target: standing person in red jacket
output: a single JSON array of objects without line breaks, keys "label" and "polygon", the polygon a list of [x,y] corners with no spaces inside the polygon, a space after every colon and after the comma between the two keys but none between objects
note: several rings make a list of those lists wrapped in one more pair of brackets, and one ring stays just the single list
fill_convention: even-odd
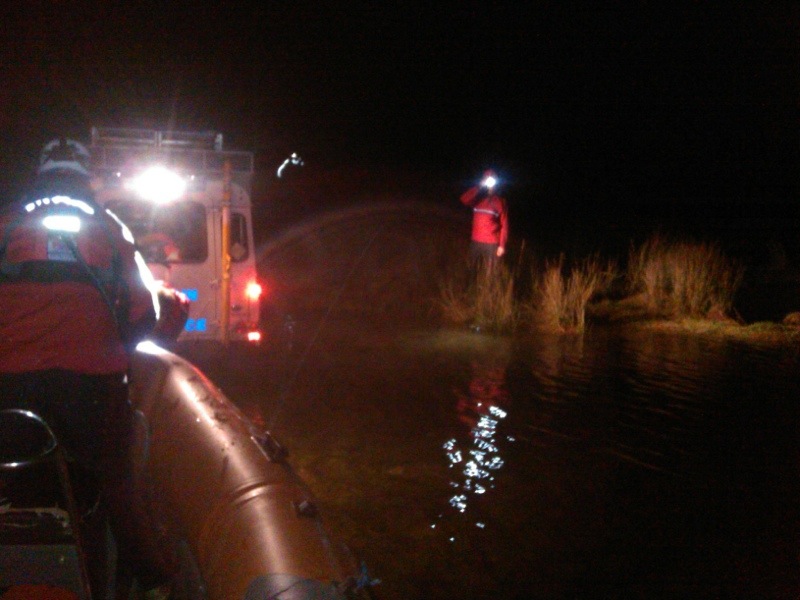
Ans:
[{"label": "standing person in red jacket", "polygon": [[130,561],[142,587],[156,587],[168,577],[147,561],[131,524],[130,494],[133,490],[129,452],[135,416],[126,391],[130,352],[153,328],[158,307],[150,273],[135,248],[133,238],[126,226],[94,201],[88,171],[88,151],[78,142],[61,139],[45,146],[36,180],[24,201],[10,205],[0,216],[0,408],[24,408],[36,412],[52,426],[70,461],[80,466],[82,472],[98,482],[107,503],[121,555]]},{"label": "standing person in red jacket", "polygon": [[460,198],[461,202],[473,210],[472,232],[471,237],[470,256],[473,269],[482,263],[491,269],[505,253],[508,236],[508,214],[506,200],[496,193],[497,177],[493,171],[489,170],[484,173],[481,183],[466,190]]}]

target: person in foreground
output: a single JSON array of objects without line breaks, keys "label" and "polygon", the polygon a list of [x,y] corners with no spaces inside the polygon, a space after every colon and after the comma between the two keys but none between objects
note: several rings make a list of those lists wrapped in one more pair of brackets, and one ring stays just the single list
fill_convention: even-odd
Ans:
[{"label": "person in foreground", "polygon": [[41,415],[54,429],[69,459],[100,484],[119,551],[120,564],[128,564],[145,598],[166,598],[174,566],[155,556],[152,550],[157,543],[132,508],[133,479],[129,450],[133,434],[134,412],[128,398],[127,381],[130,353],[154,326],[158,307],[150,273],[135,248],[133,238],[123,223],[94,202],[88,168],[88,151],[76,141],[60,139],[45,146],[36,178],[23,201],[7,205],[0,215],[0,408],[27,408]]}]

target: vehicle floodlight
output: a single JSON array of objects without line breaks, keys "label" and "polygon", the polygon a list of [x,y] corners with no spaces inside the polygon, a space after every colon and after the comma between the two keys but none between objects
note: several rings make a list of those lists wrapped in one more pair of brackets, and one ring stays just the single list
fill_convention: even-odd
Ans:
[{"label": "vehicle floodlight", "polygon": [[162,166],[153,166],[148,169],[126,184],[127,188],[133,190],[143,198],[158,203],[164,203],[176,200],[182,196],[186,189],[186,181],[176,173]]}]

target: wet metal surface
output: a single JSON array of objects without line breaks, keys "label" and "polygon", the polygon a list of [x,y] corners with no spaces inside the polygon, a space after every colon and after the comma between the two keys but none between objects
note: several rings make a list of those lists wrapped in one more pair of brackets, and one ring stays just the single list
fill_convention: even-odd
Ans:
[{"label": "wet metal surface", "polygon": [[211,368],[211,377],[256,420],[266,424],[290,452],[289,460],[316,493],[325,522],[369,567],[382,598],[797,598],[800,594],[800,450],[799,440],[800,361],[797,348],[768,349],[703,337],[641,330],[593,329],[581,338],[535,336],[524,340],[501,340],[458,330],[368,335],[363,328],[317,335],[310,346],[299,337],[291,350],[270,349],[259,358]]}]

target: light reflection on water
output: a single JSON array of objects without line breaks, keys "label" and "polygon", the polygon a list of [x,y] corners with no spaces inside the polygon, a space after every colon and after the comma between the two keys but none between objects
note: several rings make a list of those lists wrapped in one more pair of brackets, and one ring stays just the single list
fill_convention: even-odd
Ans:
[{"label": "light reflection on water", "polygon": [[[469,427],[469,436],[464,444],[455,437],[449,439],[442,445],[454,477],[449,482],[454,491],[447,504],[459,514],[466,514],[472,497],[484,495],[495,487],[495,474],[505,465],[501,454],[499,425],[508,415],[509,398],[505,383],[505,366],[475,361],[472,365],[472,374],[467,393],[456,392],[458,420]],[[485,522],[473,516],[475,526],[485,529]],[[512,436],[507,436],[506,441],[513,441]],[[455,541],[455,537],[451,535],[448,540]],[[445,516],[440,513],[439,520]]]},{"label": "light reflection on water", "polygon": [[[672,578],[673,589],[744,597],[756,587],[767,585],[764,597],[783,597],[800,589],[800,515],[795,495],[800,489],[800,426],[795,405],[800,396],[797,354],[785,349],[761,349],[711,338],[634,330],[624,333],[598,330],[581,337],[540,337],[516,346],[510,354],[475,358],[452,392],[454,433],[441,444],[450,475],[445,501],[432,526],[450,543],[469,537],[469,544],[518,567],[523,558],[551,571],[545,576],[533,568],[530,577],[546,579],[552,590],[576,592],[575,581],[612,580],[611,590],[639,581],[657,587],[659,581]],[[540,558],[549,554],[561,557],[553,564]],[[467,532],[479,528],[485,538]],[[507,567],[495,566],[492,577]]]}]

